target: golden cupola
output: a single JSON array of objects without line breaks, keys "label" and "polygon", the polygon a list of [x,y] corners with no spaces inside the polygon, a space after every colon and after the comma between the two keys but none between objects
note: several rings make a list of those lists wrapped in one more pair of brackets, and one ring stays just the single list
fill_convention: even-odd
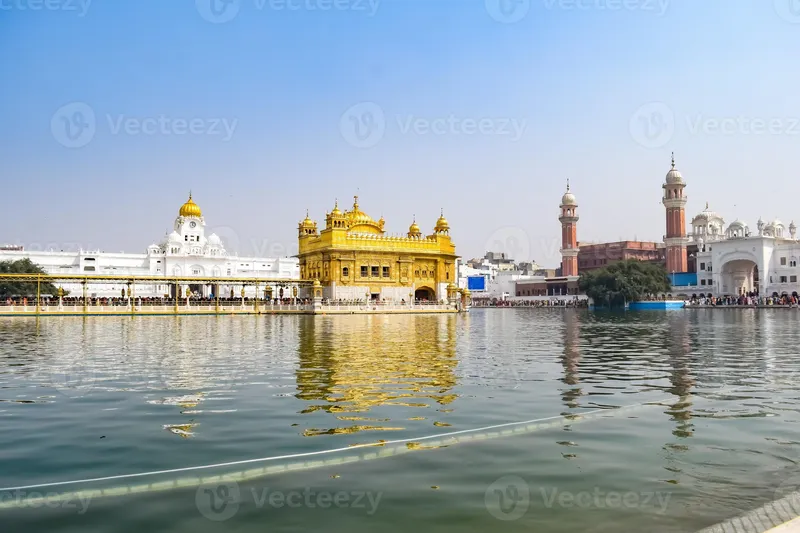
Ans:
[{"label": "golden cupola", "polygon": [[412,223],[409,228],[408,235],[410,237],[416,237],[421,236],[421,230],[414,217],[414,219]]},{"label": "golden cupola", "polygon": [[193,201],[191,191],[189,197],[186,203],[182,205],[179,211],[179,215],[183,217],[195,217],[199,218],[202,217],[202,213],[200,207]]},{"label": "golden cupola", "polygon": [[317,223],[310,219],[308,209],[304,220],[299,223],[298,227],[300,235],[309,235],[316,234],[317,230]]},{"label": "golden cupola", "polygon": [[439,218],[438,218],[434,229],[436,233],[445,233],[449,231],[449,224],[447,220],[444,216],[442,211]]},{"label": "golden cupola", "polygon": [[331,212],[326,214],[326,228],[332,228],[345,230],[348,226],[347,214],[341,211],[338,206],[338,200],[336,200],[334,208]]}]

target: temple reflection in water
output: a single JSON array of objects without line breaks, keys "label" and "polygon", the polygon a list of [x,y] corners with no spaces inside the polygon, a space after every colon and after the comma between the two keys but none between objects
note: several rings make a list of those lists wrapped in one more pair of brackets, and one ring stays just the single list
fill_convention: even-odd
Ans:
[{"label": "temple reflection in water", "polygon": [[669,378],[670,386],[667,391],[676,397],[675,402],[667,412],[675,423],[674,436],[683,438],[693,436],[694,426],[691,421],[692,417],[692,390],[695,384],[691,369],[692,359],[692,345],[689,334],[689,317],[684,314],[674,314],[667,318],[668,327],[667,346],[670,371]]},{"label": "temple reflection in water", "polygon": [[324,412],[335,414],[337,422],[369,422],[369,426],[359,424],[338,428],[306,431],[306,435],[356,432],[363,430],[401,429],[403,418],[397,418],[391,408],[397,406],[404,410],[410,407],[424,408],[446,406],[458,397],[452,390],[456,384],[456,316],[404,315],[391,316],[371,315],[352,317],[319,317],[302,321],[299,330],[297,381],[297,398],[309,402],[303,413]]},{"label": "temple reflection in water", "polygon": [[580,385],[580,377],[579,364],[581,357],[580,348],[581,326],[581,317],[577,311],[569,311],[564,313],[563,340],[564,345],[563,352],[560,358],[564,369],[564,374],[562,381],[566,385],[562,390],[562,399],[565,405],[569,409],[573,409],[579,407],[579,398],[584,395]]}]

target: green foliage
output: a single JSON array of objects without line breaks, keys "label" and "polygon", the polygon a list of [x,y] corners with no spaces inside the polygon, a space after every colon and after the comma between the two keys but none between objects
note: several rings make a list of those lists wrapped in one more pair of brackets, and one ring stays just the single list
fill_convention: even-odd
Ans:
[{"label": "green foliage", "polygon": [[[35,296],[37,293],[37,283],[7,280],[0,280],[0,297],[4,298],[11,297],[20,297]],[[4,261],[0,262],[0,274],[47,274],[41,267],[27,258],[14,261]],[[56,286],[49,282],[41,282],[40,293],[43,295],[48,294],[53,296],[57,296],[58,290]]]},{"label": "green foliage", "polygon": [[599,306],[614,307],[622,307],[627,302],[635,301],[669,292],[671,286],[664,265],[650,263],[634,260],[626,260],[613,263],[603,268],[586,272],[580,275],[579,282],[579,288]]}]

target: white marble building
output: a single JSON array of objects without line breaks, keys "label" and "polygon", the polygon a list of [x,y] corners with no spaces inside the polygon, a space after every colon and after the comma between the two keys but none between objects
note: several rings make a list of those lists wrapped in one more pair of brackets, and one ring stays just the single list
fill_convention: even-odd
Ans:
[{"label": "white marble building", "polygon": [[[211,296],[216,285],[222,296],[229,296],[232,288],[236,298],[240,297],[241,285],[233,286],[225,283],[225,278],[282,279],[300,279],[299,263],[297,257],[271,258],[241,257],[228,254],[220,237],[215,234],[205,235],[205,220],[199,207],[193,200],[190,194],[187,202],[181,207],[172,232],[164,237],[160,243],[150,245],[145,253],[139,254],[116,253],[82,250],[75,252],[37,251],[14,250],[9,247],[0,248],[0,261],[28,258],[51,274],[72,275],[210,277],[219,278],[219,284],[190,284],[181,288],[189,288],[194,295]],[[93,284],[87,289],[91,297],[119,297],[126,284]],[[170,294],[173,286],[166,284],[136,285],[136,297],[160,297]],[[80,283],[65,283],[61,286],[75,296],[81,296],[82,290]],[[247,296],[255,296],[255,287],[247,287]]]},{"label": "white marble building", "polygon": [[691,220],[692,232],[689,236],[698,249],[696,259],[698,280],[696,292],[715,296],[734,295],[757,291],[762,296],[792,294],[800,292],[798,261],[800,257],[800,243],[797,239],[797,228],[793,221],[787,228],[778,218],[766,224],[760,218],[753,232],[747,224],[737,219],[726,227],[724,219],[720,215],[709,209],[707,204],[705,210]]}]

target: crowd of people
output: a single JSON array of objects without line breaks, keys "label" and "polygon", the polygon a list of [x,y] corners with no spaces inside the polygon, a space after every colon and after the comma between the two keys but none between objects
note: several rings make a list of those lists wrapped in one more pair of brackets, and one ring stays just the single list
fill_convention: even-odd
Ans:
[{"label": "crowd of people", "polygon": [[762,296],[755,292],[751,292],[737,296],[724,296],[718,297],[710,296],[694,296],[687,302],[687,306],[743,306],[747,307],[762,306],[787,306],[794,307],[800,305],[800,300],[796,294],[790,295],[786,294],[782,295]]},{"label": "crowd of people", "polygon": [[588,308],[588,299],[580,299],[572,298],[570,299],[529,300],[501,300],[477,299],[473,300],[473,307],[553,307]]}]

